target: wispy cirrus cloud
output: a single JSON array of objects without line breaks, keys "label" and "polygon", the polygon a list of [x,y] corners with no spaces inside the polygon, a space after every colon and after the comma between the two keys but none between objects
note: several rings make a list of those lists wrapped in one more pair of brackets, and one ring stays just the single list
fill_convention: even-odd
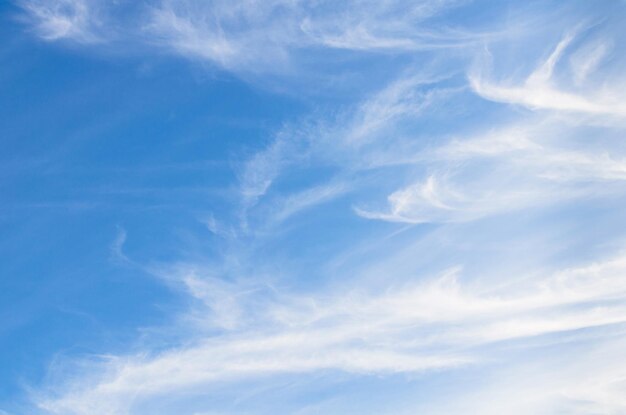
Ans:
[{"label": "wispy cirrus cloud", "polygon": [[[620,147],[607,148],[607,143],[581,145],[577,136],[586,127],[600,128],[605,137],[617,137],[624,128],[621,100],[617,94],[620,88],[611,89],[605,88],[598,93],[583,89],[578,95],[555,89],[555,71],[560,59],[575,38],[571,34],[560,41],[545,61],[541,62],[520,87],[503,87],[484,82],[479,75],[470,75],[472,90],[478,95],[489,100],[522,105],[534,110],[549,110],[553,112],[526,116],[521,122],[516,120],[495,130],[491,127],[481,135],[444,141],[439,147],[424,149],[413,153],[413,159],[431,170],[415,183],[395,191],[388,196],[389,211],[378,211],[357,206],[357,213],[367,218],[412,223],[469,221],[493,214],[551,204],[582,197],[597,196],[606,191],[620,191],[620,185],[599,189],[595,182],[618,183],[624,180],[625,156]],[[604,49],[600,47],[598,56],[591,56],[586,69],[575,68],[572,87],[583,78],[579,71],[589,72],[604,53]],[[483,175],[479,166],[491,166]],[[611,85],[621,85],[621,78],[616,78]],[[580,49],[588,52],[589,45],[583,44]],[[389,158],[403,160],[403,154]]]},{"label": "wispy cirrus cloud", "polygon": [[[418,182],[395,191],[388,196],[389,211],[378,211],[357,207],[357,213],[368,218],[413,223],[470,221],[490,215],[565,202],[576,198],[599,197],[620,193],[626,167],[624,154],[618,148],[612,153],[607,153],[604,147],[583,149],[571,146],[581,125],[541,117],[533,121],[528,120],[525,125],[507,126],[495,131],[487,131],[484,136],[462,139],[453,139],[441,147],[415,156],[421,163],[431,166],[431,172]],[[478,165],[489,165],[491,169],[482,174],[476,173]],[[621,129],[608,128],[604,133],[615,137]],[[553,137],[569,137],[570,143]],[[606,183],[601,189],[597,183]]]},{"label": "wispy cirrus cloud", "polygon": [[590,44],[583,45],[571,59],[572,79],[569,83],[569,88],[559,87],[558,82],[563,83],[562,75],[559,80],[555,76],[555,71],[557,66],[575,38],[575,34],[567,34],[556,46],[547,59],[543,62],[520,84],[508,84],[495,82],[485,78],[479,70],[470,76],[470,82],[474,91],[487,99],[502,102],[521,105],[535,110],[546,110],[565,111],[593,115],[603,115],[623,117],[626,113],[626,108],[623,104],[623,97],[618,93],[622,88],[615,85],[623,85],[624,81],[620,76],[610,80],[611,88],[602,87],[597,84],[587,86],[582,83],[589,75],[591,71],[595,70],[610,48],[611,40],[597,40]]},{"label": "wispy cirrus cloud", "polygon": [[[108,3],[97,0],[57,0],[50,2],[23,0],[20,4],[28,13],[40,35],[46,40],[69,40],[81,43],[110,42],[118,44],[142,46],[156,46],[195,60],[205,61],[236,73],[290,73],[306,61],[302,53],[317,55],[324,49],[341,49],[365,52],[388,51],[402,53],[428,49],[464,47],[484,41],[489,35],[475,33],[469,30],[449,28],[441,30],[435,25],[429,24],[427,20],[467,3],[459,0],[427,0],[412,2],[400,0],[389,2],[359,1],[340,4],[333,2],[307,2],[276,0],[261,2],[252,0],[239,2],[217,1],[208,3],[188,0],[133,3]],[[132,19],[127,15],[132,9]]]},{"label": "wispy cirrus cloud", "polygon": [[[419,372],[467,364],[481,359],[479,346],[496,342],[527,339],[531,337],[626,322],[626,310],[621,304],[626,294],[626,261],[619,256],[600,263],[561,271],[547,278],[538,278],[494,289],[490,287],[465,287],[459,280],[460,270],[450,270],[431,281],[394,287],[383,293],[369,292],[365,289],[339,293],[327,298],[304,297],[280,292],[259,307],[248,311],[241,326],[224,325],[227,332],[219,336],[198,336],[191,345],[152,355],[121,356],[102,362],[101,375],[91,380],[85,378],[58,397],[41,401],[41,407],[54,413],[81,414],[141,413],[142,401],[166,393],[172,398],[218,382],[280,374],[293,374],[324,370],[341,370],[353,373],[380,373]],[[218,317],[219,321],[236,316],[237,298],[245,299],[241,292],[250,288],[232,286],[226,293],[200,274],[185,274],[182,279],[207,306],[207,318]],[[611,300],[613,305],[596,305]]]},{"label": "wispy cirrus cloud", "polygon": [[[610,56],[620,46],[608,34],[619,35],[617,28],[593,37],[584,30],[572,31],[569,18],[552,25],[510,22],[516,36],[477,23],[477,29],[452,12],[471,3],[454,1],[324,2],[273,1],[203,2],[186,0],[153,2],[138,10],[138,29],[124,29],[139,36],[141,45],[209,63],[236,74],[251,72],[273,77],[305,76],[311,67],[321,72],[360,72],[377,81],[361,82],[358,94],[317,105],[314,114],[286,122],[260,150],[236,163],[231,204],[225,212],[201,216],[200,220],[219,241],[218,254],[210,258],[135,265],[183,294],[185,306],[169,323],[179,336],[167,345],[142,344],[137,351],[84,359],[84,369],[66,374],[62,364],[54,385],[43,385],[32,398],[43,413],[84,415],[135,414],[162,412],[199,413],[185,402],[206,398],[226,384],[243,389],[246,385],[339,372],[348,379],[443,374],[456,385],[456,374],[465,370],[507,379],[506,384],[483,382],[461,388],[456,406],[437,397],[397,404],[397,412],[443,413],[458,412],[461,406],[477,413],[620,413],[625,366],[618,364],[626,315],[626,263],[623,252],[621,203],[626,196],[626,151],[621,141],[625,126],[621,92],[623,62]],[[97,32],[97,3],[86,0],[74,3],[24,3],[44,38],[86,41]],[[585,341],[608,353],[596,368],[578,347]],[[386,63],[384,77],[353,58],[367,53]],[[552,375],[540,367],[523,370],[526,361],[567,369],[567,376]],[[497,64],[505,58],[532,67],[531,71],[504,71]],[[114,254],[130,262],[122,248],[127,234],[121,232],[113,247]],[[554,363],[549,348],[557,347],[574,365]],[[493,12],[499,16],[515,16],[513,4]],[[486,47],[493,65],[479,65]],[[585,375],[590,379],[581,386],[572,381]],[[529,7],[541,16],[542,8],[534,2]],[[203,402],[201,410],[213,410],[212,403]],[[337,93],[339,87],[319,85]]]},{"label": "wispy cirrus cloud", "polygon": [[44,39],[49,41],[70,40],[86,44],[105,41],[108,36],[100,31],[106,30],[100,14],[102,5],[98,1],[82,0],[59,0],[47,1],[27,0],[19,3],[28,13],[38,34]]}]

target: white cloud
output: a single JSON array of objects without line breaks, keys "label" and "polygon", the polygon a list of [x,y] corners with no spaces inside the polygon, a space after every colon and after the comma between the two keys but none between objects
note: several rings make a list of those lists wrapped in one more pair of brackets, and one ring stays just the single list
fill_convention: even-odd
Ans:
[{"label": "white cloud", "polygon": [[69,39],[81,43],[92,43],[102,41],[103,39],[99,32],[101,23],[96,10],[97,3],[89,0],[52,0],[48,1],[34,0],[24,0],[19,3],[28,11],[33,20],[33,23],[40,36],[45,39],[51,41],[63,39]]},{"label": "white cloud", "polygon": [[[481,73],[484,69],[479,70],[470,75],[470,82],[473,89],[477,94],[487,99],[495,101],[521,105],[536,110],[550,110],[582,113],[592,115],[605,115],[621,117],[626,116],[626,107],[623,103],[625,98],[618,92],[623,90],[624,80],[619,78],[610,80],[611,88],[598,90],[595,86],[589,89],[577,88],[578,91],[561,89],[556,84],[554,73],[557,64],[574,38],[573,35],[566,35],[556,46],[548,58],[543,62],[520,84],[506,83],[498,83],[488,79]],[[584,63],[580,62],[580,57],[575,60],[576,64],[574,77],[579,84],[586,78],[586,74],[596,66],[604,53],[601,48],[594,52],[596,56],[587,54]]]},{"label": "white cloud", "polygon": [[598,41],[589,42],[572,54],[569,60],[575,83],[579,85],[584,83],[598,68],[604,59],[606,58],[613,46],[611,41]]},{"label": "white cloud", "polygon": [[[236,73],[290,73],[293,62],[306,60],[299,57],[304,49],[308,54],[319,55],[319,49],[347,49],[364,52],[387,51],[402,53],[424,49],[461,47],[484,41],[487,35],[451,28],[439,31],[438,26],[428,24],[429,19],[465,3],[460,0],[422,0],[418,2],[399,0],[385,2],[369,1],[351,1],[344,4],[329,1],[309,2],[282,0],[261,1],[253,0],[204,2],[195,0],[130,2],[103,2],[99,0],[55,0],[48,2],[37,0],[23,0],[20,4],[29,14],[42,37],[49,40],[70,40],[85,43],[114,41],[118,44],[142,46],[146,44],[167,49],[176,54],[196,60],[205,61]],[[132,8],[134,14],[132,19],[125,18],[122,13]]]},{"label": "white cloud", "polygon": [[[431,282],[420,282],[392,288],[383,293],[370,292],[366,289],[338,293],[326,298],[304,298],[284,293],[259,309],[251,310],[242,318],[266,319],[265,323],[230,327],[231,334],[199,339],[188,346],[154,354],[119,357],[105,363],[100,376],[83,378],[59,397],[41,400],[40,406],[54,414],[125,414],[146,399],[165,394],[171,397],[219,382],[284,373],[305,373],[330,369],[356,373],[389,373],[421,371],[462,365],[481,358],[471,350],[477,345],[626,322],[626,309],[620,302],[626,298],[626,260],[621,255],[603,262],[562,271],[548,278],[536,278],[497,288],[461,285],[458,270],[451,270]],[[214,290],[215,286],[191,274],[185,281],[196,281],[189,286],[199,298],[208,298],[208,306],[215,310],[215,299],[228,308],[217,307],[218,314],[224,311],[223,317],[231,316],[238,299]]]},{"label": "white cloud", "polygon": [[344,183],[338,182],[311,188],[290,196],[284,199],[279,202],[273,219],[278,222],[282,222],[291,216],[304,210],[332,200],[344,194],[349,190],[349,186]]},{"label": "white cloud", "polygon": [[[426,223],[467,222],[488,216],[561,203],[582,198],[606,196],[621,192],[621,186],[613,187],[609,183],[620,183],[626,179],[626,154],[616,145],[609,154],[605,145],[596,146],[587,144],[583,149],[576,142],[576,135],[582,124],[562,117],[538,116],[469,138],[454,138],[443,143],[440,147],[421,150],[412,156],[414,161],[428,167],[429,172],[419,181],[394,191],[387,197],[387,209],[366,208],[357,204],[356,212],[365,218],[410,223]],[[619,137],[620,126],[609,126],[601,131],[608,137]]]}]

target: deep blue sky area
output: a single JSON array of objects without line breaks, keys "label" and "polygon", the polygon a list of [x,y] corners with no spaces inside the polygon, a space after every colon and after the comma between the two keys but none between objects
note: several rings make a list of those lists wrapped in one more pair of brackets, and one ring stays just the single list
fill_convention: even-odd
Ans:
[{"label": "deep blue sky area", "polygon": [[[177,301],[176,296],[142,271],[114,259],[110,249],[120,227],[137,234],[128,240],[127,251],[140,259],[163,260],[179,256],[187,248],[185,238],[207,238],[208,232],[196,219],[208,210],[218,210],[229,201],[225,188],[233,184],[233,164],[244,155],[257,151],[272,130],[278,128],[283,117],[297,115],[306,105],[292,97],[277,97],[252,88],[222,71],[156,57],[123,55],[112,61],[106,53],[82,54],[74,47],[57,47],[32,36],[18,18],[18,9],[4,3],[1,10],[0,126],[2,139],[0,183],[1,188],[0,227],[0,368],[0,400],[6,404],[26,385],[41,379],[54,354],[109,353],[132,341],[138,327],[160,322]],[[144,249],[144,241],[150,241],[150,248]],[[180,235],[180,228],[191,235]]]}]

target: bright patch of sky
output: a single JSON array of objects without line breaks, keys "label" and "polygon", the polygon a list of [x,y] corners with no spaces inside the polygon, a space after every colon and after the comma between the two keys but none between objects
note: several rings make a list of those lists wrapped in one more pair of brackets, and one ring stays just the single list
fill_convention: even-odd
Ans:
[{"label": "bright patch of sky", "polygon": [[625,1],[318,0],[13,0],[0,5],[0,368],[0,415],[451,414],[626,414],[626,26]]}]

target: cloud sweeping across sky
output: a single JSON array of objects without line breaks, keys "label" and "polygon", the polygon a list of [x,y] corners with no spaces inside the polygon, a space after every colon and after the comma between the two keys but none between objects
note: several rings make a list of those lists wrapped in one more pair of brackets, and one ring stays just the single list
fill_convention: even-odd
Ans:
[{"label": "cloud sweeping across sky", "polygon": [[625,2],[614,0],[598,2],[444,0],[386,1],[16,0],[0,8],[7,44],[0,48],[3,120],[0,127],[6,150],[0,158],[1,287],[0,336],[0,414],[82,415],[369,414],[626,414],[626,110]]}]

